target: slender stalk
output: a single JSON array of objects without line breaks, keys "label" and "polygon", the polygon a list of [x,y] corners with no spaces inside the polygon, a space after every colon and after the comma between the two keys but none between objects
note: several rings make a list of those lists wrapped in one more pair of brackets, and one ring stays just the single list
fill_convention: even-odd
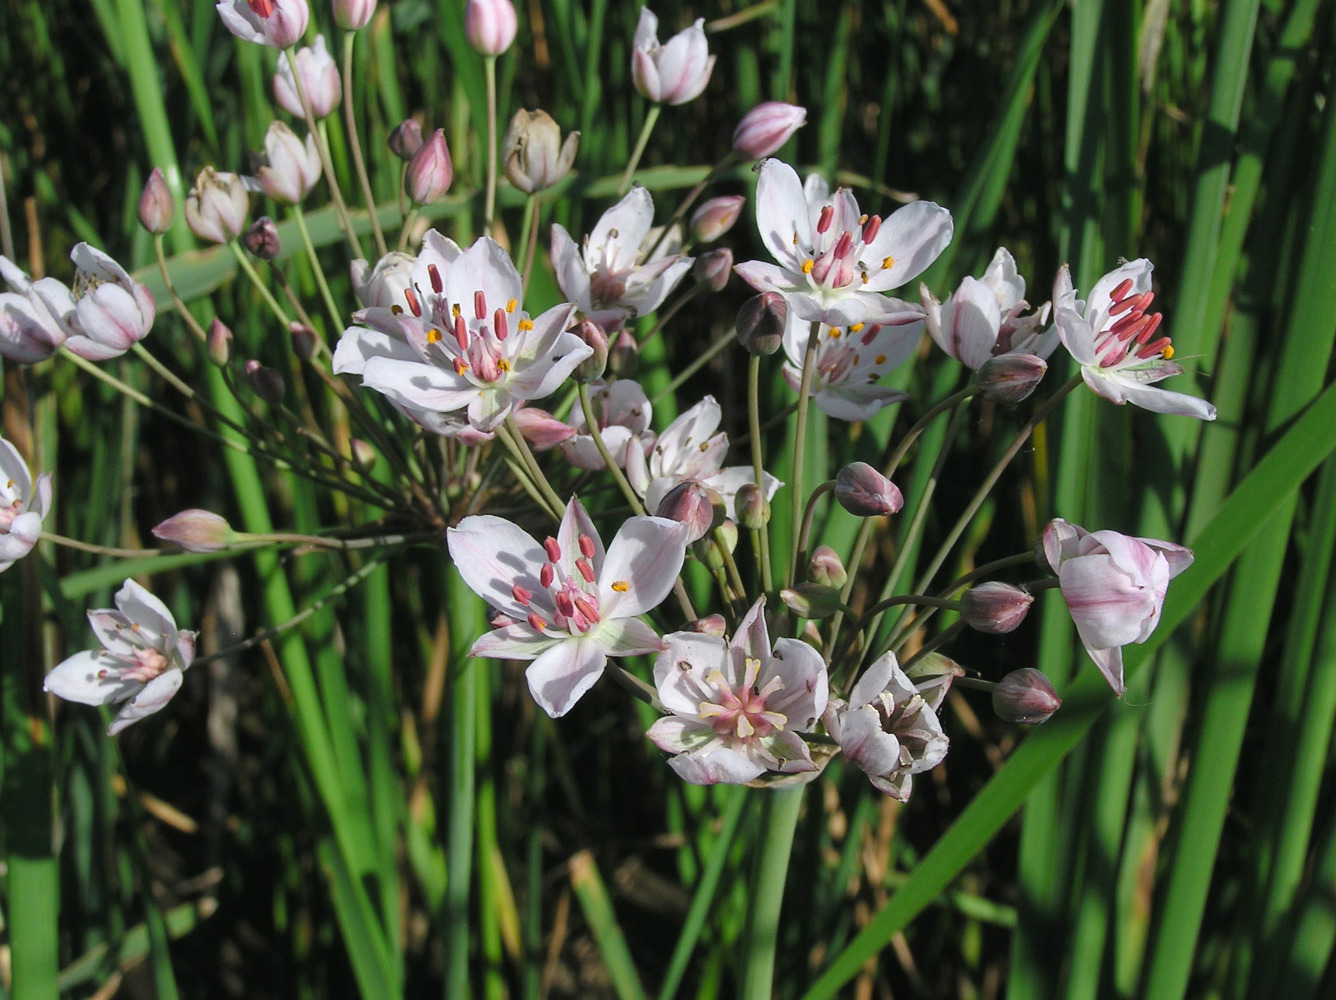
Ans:
[{"label": "slender stalk", "polygon": [[[817,341],[820,325],[819,321],[812,321],[805,352],[800,386],[798,396],[792,465],[793,479],[791,486],[791,525],[795,528],[801,523],[803,508],[803,473],[807,420],[812,380],[814,375]],[[785,586],[792,586],[796,579],[799,550],[798,538],[795,534]]]},{"label": "slender stalk", "polygon": [[304,212],[299,204],[293,204],[290,213],[297,225],[324,304],[332,321],[331,333],[336,336],[342,331],[343,320],[332,295],[306,224]]},{"label": "slender stalk", "polygon": [[155,255],[163,282],[177,312],[200,340],[207,343],[207,333],[195,318],[177,292],[174,285],[166,260],[164,243],[162,234],[154,234],[154,241]]},{"label": "slender stalk", "polygon": [[586,429],[590,434],[609,471],[635,513],[641,515],[645,514],[645,509],[639,497],[609,451],[602,437],[589,395],[587,383],[581,381],[578,385],[579,399],[586,424]]},{"label": "slender stalk", "polygon": [[[750,435],[750,447],[755,486],[764,491],[764,477],[759,408],[759,389],[760,355],[750,357],[748,387],[748,412]],[[769,532],[768,526],[752,534],[759,553],[759,559],[762,591],[768,594],[773,585]]]},{"label": "slender stalk", "polygon": [[355,167],[371,222],[374,238],[379,256],[384,257],[388,251],[383,231],[379,221],[376,201],[367,171],[359,135],[353,97],[353,50],[356,31],[345,31],[343,54],[343,98],[345,125]]},{"label": "slender stalk", "polygon": [[[735,340],[734,332],[730,331],[715,341],[701,354],[696,357],[661,390],[651,398],[651,403],[656,403],[661,399],[672,394],[682,385],[723,351]],[[642,346],[650,337],[641,342]]]},{"label": "slender stalk", "polygon": [[631,185],[632,178],[659,117],[661,110],[661,105],[657,103],[652,103],[648,110],[635,146],[628,161],[619,186],[619,195],[625,195]]},{"label": "slender stalk", "polygon": [[512,453],[523,468],[527,470],[533,482],[545,500],[551,514],[559,520],[565,507],[559,496],[550,484],[524,438],[512,414],[502,426],[497,428],[497,436]]},{"label": "slender stalk", "polygon": [[713,167],[679,204],[646,254],[646,258],[652,258],[654,253],[675,224],[679,222],[685,217],[687,212],[707,186],[723,172],[739,160],[738,154],[731,151],[720,162]]},{"label": "slender stalk", "polygon": [[531,193],[526,202],[526,214],[529,219],[529,232],[527,242],[527,248],[525,252],[522,285],[522,289],[527,291],[539,236],[540,216],[540,209],[539,192]]},{"label": "slender stalk", "polygon": [[154,557],[161,554],[157,549],[138,549],[120,548],[97,545],[74,539],[44,529],[41,534],[42,540],[77,550],[110,557],[125,559]]},{"label": "slender stalk", "polygon": [[290,321],[286,313],[265,284],[236,240],[232,240],[227,245],[236,259],[240,268],[245,273],[280,323],[285,333],[289,330]]},{"label": "slender stalk", "polygon": [[806,562],[807,547],[817,502],[823,495],[834,490],[835,483],[833,479],[820,485],[810,494],[804,510],[797,541],[797,562],[800,567]]},{"label": "slender stalk", "polygon": [[764,803],[761,827],[765,832],[753,876],[750,894],[749,922],[744,960],[744,981],[739,1000],[769,1000],[773,997],[774,969],[782,904],[795,831],[802,804],[802,794],[806,786],[799,785],[770,791]]},{"label": "slender stalk", "polygon": [[497,96],[496,71],[497,55],[487,55],[484,59],[484,71],[486,87],[487,122],[488,131],[487,142],[488,155],[484,212],[484,232],[490,233],[495,215],[495,202],[498,170],[497,157]]}]

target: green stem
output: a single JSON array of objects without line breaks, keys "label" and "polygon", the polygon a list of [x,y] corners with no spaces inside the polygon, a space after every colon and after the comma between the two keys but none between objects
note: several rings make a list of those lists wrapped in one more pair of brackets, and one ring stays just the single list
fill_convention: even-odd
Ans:
[{"label": "green stem", "polygon": [[526,202],[526,216],[529,220],[529,230],[524,260],[524,266],[522,284],[522,290],[527,292],[539,236],[540,214],[539,192],[531,193]]},{"label": "green stem", "polygon": [[164,285],[178,313],[201,341],[207,343],[208,336],[206,331],[190,312],[185,303],[177,292],[168,267],[165,254],[163,234],[154,234],[154,241],[155,254]]},{"label": "green stem", "polygon": [[484,58],[484,70],[486,85],[487,120],[488,132],[488,156],[484,213],[484,233],[490,233],[495,215],[495,202],[498,170],[497,157],[497,114],[496,55],[489,55]]},{"label": "green stem", "polygon": [[[759,392],[760,355],[750,357],[748,388],[748,411],[750,435],[750,447],[755,485],[764,492],[764,480],[762,446],[760,429]],[[773,585],[769,531],[768,525],[752,534],[759,553],[762,592],[769,593]]]},{"label": "green stem", "polygon": [[355,31],[346,31],[344,35],[343,66],[343,98],[345,122],[354,163],[372,226],[373,234],[379,256],[384,257],[388,251],[378,212],[375,198],[367,171],[357,126],[353,97],[353,54]]},{"label": "green stem", "polygon": [[[807,420],[811,387],[814,373],[818,333],[821,325],[819,321],[812,321],[805,352],[800,386],[798,396],[792,465],[793,481],[790,485],[791,517],[791,526],[795,528],[801,523],[803,508],[803,473]],[[799,553],[798,537],[795,533],[785,586],[792,586],[796,578]]]},{"label": "green stem", "polygon": [[601,435],[589,395],[587,383],[581,382],[578,386],[579,399],[586,424],[586,429],[590,434],[608,469],[635,513],[639,515],[645,514],[645,509],[640,499],[609,451]]},{"label": "green stem", "polygon": [[524,468],[528,471],[534,483],[541,492],[555,518],[559,520],[566,505],[550,484],[524,438],[512,414],[506,420],[505,424],[498,428],[498,435]]},{"label": "green stem", "polygon": [[624,171],[619,188],[619,195],[625,195],[631,185],[632,178],[649,140],[651,134],[661,112],[661,105],[654,103],[650,107],[647,113],[635,147]]},{"label": "green stem", "polygon": [[227,245],[236,259],[239,266],[251,281],[282,326],[285,334],[289,331],[290,319],[265,284],[236,240],[232,240]]},{"label": "green stem", "polygon": [[796,560],[799,568],[805,563],[809,538],[817,502],[823,495],[834,490],[835,486],[834,479],[820,485],[810,494],[805,507],[798,536]]},{"label": "green stem", "polygon": [[334,337],[342,333],[344,322],[332,295],[306,224],[304,212],[299,204],[293,204],[291,208],[291,214],[298,227],[321,296],[332,322],[331,332]]},{"label": "green stem", "polygon": [[739,1000],[773,1000],[774,967],[782,904],[794,837],[805,784],[770,791],[763,807],[764,814],[761,825],[765,835],[754,872],[751,890],[743,988]]}]

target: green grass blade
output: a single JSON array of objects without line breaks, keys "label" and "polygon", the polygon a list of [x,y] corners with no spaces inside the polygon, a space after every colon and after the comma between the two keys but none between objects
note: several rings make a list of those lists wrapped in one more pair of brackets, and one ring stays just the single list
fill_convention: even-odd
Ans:
[{"label": "green grass blade", "polygon": [[572,888],[593,934],[597,947],[610,976],[613,988],[620,1000],[646,1000],[646,995],[639,979],[634,962],[592,855],[582,851],[570,860],[569,867]]}]

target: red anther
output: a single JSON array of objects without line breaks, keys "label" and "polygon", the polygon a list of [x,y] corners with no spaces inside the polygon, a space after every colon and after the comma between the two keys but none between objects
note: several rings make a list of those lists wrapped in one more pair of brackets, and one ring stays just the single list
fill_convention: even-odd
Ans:
[{"label": "red anther", "polygon": [[560,559],[561,553],[560,547],[556,539],[549,535],[544,541],[543,545],[548,558],[551,563],[555,563]]},{"label": "red anther", "polygon": [[505,341],[508,335],[508,321],[505,311],[498,307],[494,312],[493,320],[496,338],[499,342]]},{"label": "red anther", "polygon": [[817,225],[817,234],[825,234],[830,228],[832,223],[834,211],[833,206],[827,205],[822,210]]},{"label": "red anther", "polygon": [[882,221],[881,217],[877,215],[873,215],[867,222],[863,230],[863,243],[868,244],[873,242],[878,234]]},{"label": "red anther", "polygon": [[528,616],[527,620],[529,625],[537,631],[543,631],[548,627],[547,622],[535,612],[531,612]]},{"label": "red anther", "polygon": [[1154,295],[1153,291],[1148,290],[1136,298],[1137,309],[1141,312],[1146,312],[1154,301]]},{"label": "red anther", "polygon": [[1147,324],[1137,338],[1138,342],[1143,344],[1147,342],[1159,327],[1164,316],[1160,313],[1154,313],[1147,317]]},{"label": "red anther", "polygon": [[555,596],[555,600],[557,611],[562,615],[569,618],[573,616],[575,611],[575,607],[570,595],[567,591],[561,590]]},{"label": "red anther", "polygon": [[586,581],[593,584],[595,577],[591,563],[586,558],[581,558],[576,561],[576,567]]},{"label": "red anther", "polygon": [[600,621],[600,616],[597,606],[584,597],[576,597],[574,600],[574,605],[585,618],[592,624]]},{"label": "red anther", "polygon": [[592,559],[595,554],[595,547],[592,539],[587,535],[581,534],[578,540],[579,546],[582,553],[586,558]]},{"label": "red anther", "polygon": [[461,375],[468,370],[468,363],[461,357],[456,357],[454,360],[453,365],[457,375]]},{"label": "red anther", "polygon": [[443,282],[438,267],[434,264],[429,264],[428,268],[428,272],[430,283],[434,293],[439,294],[443,288]]},{"label": "red anther", "polygon": [[522,605],[527,605],[532,597],[532,592],[517,583],[512,586],[512,595],[515,600]]},{"label": "red anther", "polygon": [[1116,299],[1111,306],[1109,311],[1111,316],[1115,316],[1128,311],[1134,308],[1138,299],[1134,297],[1132,298],[1126,298]]},{"label": "red anther", "polygon": [[414,289],[410,288],[405,288],[404,293],[405,298],[413,315],[420,318],[422,314],[420,304]]},{"label": "red anther", "polygon": [[486,310],[485,297],[481,289],[474,292],[475,319],[482,320],[486,318]]},{"label": "red anther", "polygon": [[882,328],[881,324],[875,324],[865,329],[860,341],[863,346],[869,346],[879,333]]},{"label": "red anther", "polygon": [[540,583],[543,588],[547,589],[551,587],[554,581],[555,573],[554,566],[550,563],[545,563],[540,570]]},{"label": "red anther", "polygon": [[1110,293],[1111,299],[1115,302],[1122,300],[1133,287],[1133,279],[1126,278],[1116,286]]},{"label": "red anther", "polygon": [[1141,313],[1133,311],[1122,317],[1109,327],[1108,334],[1123,339],[1131,339],[1132,335],[1131,331],[1139,328],[1146,318]]},{"label": "red anther", "polygon": [[275,7],[274,0],[248,0],[248,5],[257,16],[268,19],[273,14]]},{"label": "red anther", "polygon": [[468,346],[468,333],[466,324],[461,315],[456,315],[454,319],[453,333],[461,351],[467,350]]},{"label": "red anther", "polygon": [[1137,356],[1141,358],[1148,359],[1159,355],[1171,344],[1171,339],[1167,337],[1163,337],[1142,347],[1137,352]]},{"label": "red anther", "polygon": [[835,258],[843,258],[848,255],[852,248],[853,244],[853,236],[847,230],[840,235],[829,253]]}]

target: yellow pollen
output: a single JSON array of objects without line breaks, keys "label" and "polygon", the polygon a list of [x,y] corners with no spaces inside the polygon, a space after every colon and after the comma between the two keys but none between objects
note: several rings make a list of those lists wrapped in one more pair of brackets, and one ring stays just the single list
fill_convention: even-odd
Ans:
[{"label": "yellow pollen", "polygon": [[874,360],[874,364],[879,365],[886,363],[886,355],[878,355]]},{"label": "yellow pollen", "polygon": [[868,214],[863,214],[859,217],[858,224],[861,226],[866,224],[869,218]]},{"label": "yellow pollen", "polygon": [[861,321],[850,326],[849,331],[856,334],[860,332],[864,329],[864,325]]},{"label": "yellow pollen", "polygon": [[534,324],[532,320],[528,318],[524,318],[518,324],[518,329],[521,331],[529,331],[534,328]]},{"label": "yellow pollen", "polygon": [[829,333],[829,337],[832,339],[839,339],[842,335],[840,328],[836,327],[831,327]]},{"label": "yellow pollen", "polygon": [[892,256],[888,256],[882,259],[882,269],[891,269],[895,264],[895,258]]},{"label": "yellow pollen", "polygon": [[802,273],[810,275],[814,267],[814,261],[811,259],[805,259],[802,265]]},{"label": "yellow pollen", "polygon": [[513,313],[517,307],[518,304],[516,299],[512,298],[507,301],[505,309],[506,313]]},{"label": "yellow pollen", "polygon": [[497,365],[500,370],[504,372],[511,372],[511,365],[504,357],[497,360]]},{"label": "yellow pollen", "polygon": [[794,246],[798,246],[799,238],[798,233],[795,231],[793,235],[792,242]]},{"label": "yellow pollen", "polygon": [[1162,352],[1162,357],[1166,360],[1172,359],[1175,353],[1174,348],[1170,345],[1166,345]]},{"label": "yellow pollen", "polygon": [[457,317],[461,316],[461,310],[460,305],[457,303],[451,307],[452,316]]},{"label": "yellow pollen", "polygon": [[611,588],[614,592],[621,593],[626,593],[629,589],[629,582],[627,581],[618,580],[612,583]]},{"label": "yellow pollen", "polygon": [[439,329],[433,328],[427,332],[427,342],[430,344],[434,344],[441,340],[443,336],[442,332]]},{"label": "yellow pollen", "polygon": [[140,623],[132,623],[130,627],[132,632],[138,633],[140,630]]},{"label": "yellow pollen", "polygon": [[861,283],[865,285],[868,283],[868,276],[866,272],[862,272],[860,275]]}]

